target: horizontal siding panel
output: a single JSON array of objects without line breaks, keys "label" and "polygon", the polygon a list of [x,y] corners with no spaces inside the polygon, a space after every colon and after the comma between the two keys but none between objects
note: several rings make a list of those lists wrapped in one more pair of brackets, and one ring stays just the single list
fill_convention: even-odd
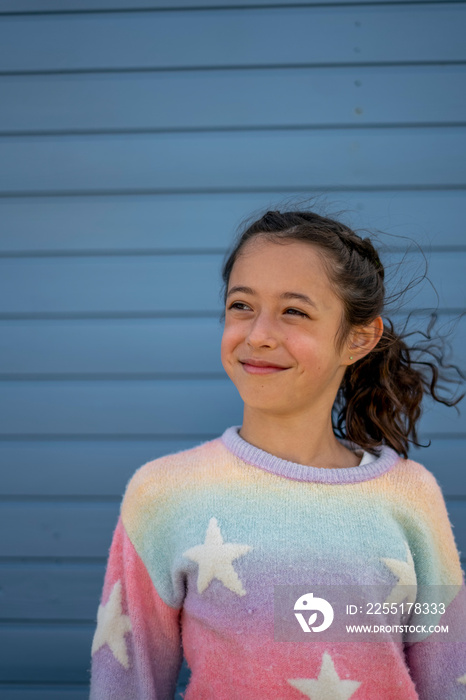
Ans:
[{"label": "horizontal siding panel", "polygon": [[3,382],[1,391],[0,428],[2,435],[19,436],[26,434],[33,436],[48,435],[85,435],[89,436],[104,435],[116,436],[121,435],[173,437],[191,435],[221,434],[226,426],[241,422],[242,404],[233,384],[226,378],[210,380],[111,381],[103,382],[88,381],[34,382]]},{"label": "horizontal siding panel", "polygon": [[141,250],[157,252],[180,250],[226,250],[232,243],[234,231],[242,220],[253,212],[303,206],[330,216],[335,215],[353,226],[385,231],[392,237],[380,236],[385,245],[404,248],[410,242],[396,236],[407,236],[427,248],[431,245],[450,246],[466,246],[464,231],[459,224],[466,208],[466,190],[447,191],[353,192],[333,192],[326,196],[301,193],[229,193],[134,195],[118,196],[28,197],[0,198],[0,217],[3,227],[0,243],[0,253],[55,252],[89,251],[118,253]]},{"label": "horizontal siding panel", "polygon": [[63,620],[95,623],[98,605],[104,580],[105,564],[50,564],[40,563],[26,563],[0,564],[0,584],[2,591],[0,603],[0,619],[4,622],[10,620]]},{"label": "horizontal siding panel", "polygon": [[219,295],[220,285],[220,256],[183,256],[147,257],[68,258],[4,259],[0,261],[0,302],[0,313],[61,312],[86,312],[90,311],[128,313],[143,312],[148,313],[184,311],[193,312],[218,311],[221,307]]},{"label": "horizontal siding panel", "polygon": [[[242,423],[242,402],[233,384],[226,378],[203,380],[165,380],[91,381],[87,380],[51,382],[37,381],[1,382],[0,426],[1,435],[19,439],[24,435],[34,438],[51,436],[122,437],[162,437],[220,435],[227,426]],[[443,433],[452,437],[466,433],[466,414],[458,415],[455,410],[439,404],[432,406],[427,400],[425,413],[419,427],[424,434]]]},{"label": "horizontal siding panel", "polygon": [[[0,496],[70,496],[113,497],[118,500],[124,492],[127,482],[138,467],[159,457],[193,447],[210,438],[198,436],[199,438],[181,438],[170,440],[116,440],[94,441],[90,440],[24,441],[5,441],[0,443],[0,463],[4,465],[0,487]],[[212,432],[211,438],[218,436]]]},{"label": "horizontal siding panel", "polygon": [[465,66],[392,66],[324,69],[290,69],[169,72],[130,74],[0,76],[0,94],[3,100],[0,115],[0,132],[118,130],[278,127],[348,125],[451,123],[464,122],[466,113]]},{"label": "horizontal siding panel", "polygon": [[107,558],[112,536],[119,514],[119,503],[33,502],[3,502],[0,512],[0,528],[4,535],[0,543],[0,557],[26,557]]},{"label": "horizontal siding panel", "polygon": [[20,137],[5,137],[0,140],[0,193],[79,193],[121,191],[222,190],[264,188],[297,190],[303,188],[319,189],[413,187],[449,188],[465,185],[466,128],[456,127],[432,129],[418,128],[346,130],[342,129],[277,131],[107,135]]},{"label": "horizontal siding panel", "polygon": [[[0,682],[0,697],[4,700],[88,700],[89,696],[89,689],[86,683],[73,686],[69,684],[64,685],[55,682],[53,685],[43,684],[37,685],[33,683],[27,685],[21,684],[5,684]],[[177,690],[174,700],[182,700],[183,696],[181,693],[187,688],[184,682],[177,686]]]},{"label": "horizontal siding panel", "polygon": [[224,373],[220,357],[220,344],[223,326],[218,319],[153,319],[52,321],[0,321],[0,374],[4,377],[8,375],[35,374],[57,375],[70,373],[75,376],[82,374],[139,375],[147,373],[161,375],[167,374]]},{"label": "horizontal siding panel", "polygon": [[[138,68],[253,66],[307,64],[430,61],[461,61],[466,57],[463,28],[466,20],[466,7],[455,3],[436,3],[419,6],[408,4],[344,7],[305,7],[236,9],[141,13],[88,14],[43,16],[4,17],[0,26],[0,71],[24,71]],[[282,37],[293,37],[293,41],[284,41]]]},{"label": "horizontal siding panel", "polygon": [[[59,686],[60,683],[88,683],[90,675],[91,649],[95,625],[29,624],[8,624],[0,626],[0,646],[2,653],[0,660],[0,680],[4,683],[34,683],[53,683]],[[187,682],[189,675],[189,668],[183,663],[179,676],[178,692]],[[63,700],[68,696],[51,694],[50,696],[37,696],[42,700],[47,697]],[[81,696],[70,695],[70,700]],[[23,696],[10,696],[16,700]],[[35,696],[31,695],[31,700],[37,700]],[[0,691],[4,691],[1,684]],[[2,694],[2,700],[6,697]]]},{"label": "horizontal siding panel", "polygon": [[[89,696],[89,689],[87,685],[81,684],[73,686],[69,684],[64,685],[57,683],[52,685],[18,684],[13,685],[0,683],[0,697],[4,700],[88,700]],[[186,689],[186,683],[178,684],[175,700],[182,700],[183,696],[181,693]]]},{"label": "horizontal siding panel", "polygon": [[[58,12],[63,13],[81,11],[114,11],[158,9],[186,9],[211,8],[215,9],[230,8],[232,4],[231,0],[100,0],[67,0],[66,5],[63,4],[63,0],[0,0],[0,12],[9,13],[46,12]],[[254,6],[283,6],[300,4],[308,6],[317,5],[334,5],[355,4],[355,0],[310,0],[299,3],[294,0],[254,0]],[[234,0],[234,6],[239,7],[249,8],[252,0]],[[364,4],[375,5],[379,3],[386,3],[387,0],[358,0],[356,4]],[[411,4],[423,4],[426,0],[410,0]]]},{"label": "horizontal siding panel", "polygon": [[[156,319],[23,320],[11,321],[0,321],[0,377],[5,378],[47,378],[58,377],[67,378],[92,377],[137,378],[143,375],[156,377],[206,374],[212,376],[224,374],[220,353],[220,348],[223,326],[217,318],[185,319],[160,318]],[[466,317],[456,319],[450,315],[438,320],[439,332],[445,333],[451,328],[450,340],[456,361],[462,361],[466,345]],[[421,327],[420,319],[413,319],[412,329]],[[428,326],[426,318],[424,328]]]},{"label": "horizontal siding panel", "polygon": [[[0,314],[45,314],[49,313],[72,314],[122,314],[219,313],[224,306],[220,296],[221,285],[220,272],[223,255],[199,255],[141,256],[42,258],[0,258]],[[428,274],[438,293],[438,298],[427,281],[420,282],[405,296],[403,310],[435,307],[460,310],[466,306],[466,289],[463,283],[463,272],[466,253],[437,252],[428,262]],[[425,272],[425,261],[420,254],[414,253],[401,262],[401,255],[390,254],[384,256],[389,293],[393,284],[398,291],[410,280],[421,279]]]},{"label": "horizontal siding panel", "polygon": [[88,700],[89,696],[89,689],[86,684],[81,684],[73,686],[68,684],[64,685],[60,684],[49,685],[39,684],[41,685],[30,684],[26,685],[22,684],[13,684],[15,685],[5,684],[0,682],[0,697],[4,700]]},{"label": "horizontal siding panel", "polygon": [[[107,557],[112,535],[118,515],[119,506],[115,504],[86,503],[88,504],[18,503],[14,505],[4,504],[0,513],[0,522],[6,535],[0,543],[0,556],[35,557]],[[456,501],[447,501],[447,508],[459,551],[466,554],[466,502]]]},{"label": "horizontal siding panel", "polygon": [[28,625],[0,624],[0,646],[2,650],[0,661],[0,682],[23,682],[27,681],[65,683],[84,683],[89,680],[90,655],[94,626],[90,624],[82,625]]}]

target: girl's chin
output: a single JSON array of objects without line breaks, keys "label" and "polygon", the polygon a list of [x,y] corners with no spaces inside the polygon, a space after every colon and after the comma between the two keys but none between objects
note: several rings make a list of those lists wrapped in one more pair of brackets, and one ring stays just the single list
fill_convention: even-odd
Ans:
[{"label": "girl's chin", "polygon": [[284,415],[288,415],[295,412],[296,406],[291,402],[287,403],[284,399],[283,395],[279,396],[269,396],[261,395],[260,390],[253,392],[239,390],[240,395],[244,403],[245,407],[255,411],[262,411],[265,413],[272,413]]}]

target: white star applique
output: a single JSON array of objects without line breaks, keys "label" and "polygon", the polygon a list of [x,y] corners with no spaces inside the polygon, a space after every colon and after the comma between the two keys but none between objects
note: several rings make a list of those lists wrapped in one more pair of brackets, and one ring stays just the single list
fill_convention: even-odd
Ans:
[{"label": "white star applique", "polygon": [[318,678],[314,679],[300,678],[302,679],[289,679],[288,683],[312,700],[349,700],[361,684],[359,681],[340,679],[336,671],[332,658],[328,652],[324,652],[321,666]]},{"label": "white star applique", "polygon": [[121,664],[125,669],[129,669],[129,662],[124,635],[132,630],[130,618],[126,615],[122,614],[121,595],[121,582],[119,579],[114,585],[106,604],[99,606],[98,613],[97,628],[93,640],[91,652],[93,654],[107,643],[114,656]]},{"label": "white star applique", "polygon": [[462,684],[465,685],[466,685],[466,674],[464,674],[464,675],[457,679],[457,682]]},{"label": "white star applique", "polygon": [[[413,558],[407,542],[405,542],[407,557],[407,561],[403,561],[398,559],[386,558],[381,558],[381,560],[392,572],[398,580],[396,584],[385,601],[385,605],[393,603],[397,604],[403,602],[406,598],[408,603],[413,603],[416,601],[417,589],[417,581]],[[410,587],[407,589],[403,587]]]},{"label": "white star applique", "polygon": [[197,589],[199,593],[203,592],[214,578],[218,579],[231,591],[241,596],[247,594],[232,564],[233,561],[251,550],[251,546],[243,544],[225,543],[216,519],[212,517],[209,522],[206,533],[204,544],[194,546],[182,554],[199,565],[197,584]]}]

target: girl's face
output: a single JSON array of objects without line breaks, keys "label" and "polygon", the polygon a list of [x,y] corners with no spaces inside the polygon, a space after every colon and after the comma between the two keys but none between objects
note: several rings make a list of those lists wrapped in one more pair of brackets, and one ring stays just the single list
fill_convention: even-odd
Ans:
[{"label": "girl's face", "polygon": [[346,368],[350,362],[348,340],[339,351],[336,347],[336,337],[343,318],[343,304],[333,290],[316,247],[302,241],[290,241],[285,244],[278,244],[259,237],[245,245],[234,265],[230,276],[225,312],[225,324],[221,347],[222,364],[248,407],[279,415],[293,415],[317,407],[330,411]]}]

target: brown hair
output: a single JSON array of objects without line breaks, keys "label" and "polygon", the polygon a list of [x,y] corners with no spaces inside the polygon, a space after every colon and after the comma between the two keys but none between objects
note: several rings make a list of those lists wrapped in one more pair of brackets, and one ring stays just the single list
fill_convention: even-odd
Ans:
[{"label": "brown hair", "polygon": [[[417,429],[423,395],[430,394],[434,400],[448,406],[455,406],[464,397],[452,398],[443,397],[438,394],[439,380],[460,382],[444,375],[444,370],[454,369],[461,378],[462,374],[456,366],[444,363],[444,351],[435,343],[408,346],[406,340],[411,333],[396,333],[393,323],[384,316],[384,328],[382,336],[375,348],[360,360],[347,368],[333,407],[334,432],[373,453],[379,445],[386,444],[407,458],[409,442],[418,446]],[[351,328],[367,325],[385,310],[385,271],[378,254],[369,238],[362,238],[344,224],[309,211],[268,211],[243,231],[225,261],[222,270],[224,303],[227,294],[230,275],[234,264],[245,244],[255,237],[260,236],[277,243],[293,240],[309,242],[320,249],[329,278],[344,305],[344,317],[336,341],[337,346],[344,342]],[[425,338],[431,339],[430,328]]]}]

